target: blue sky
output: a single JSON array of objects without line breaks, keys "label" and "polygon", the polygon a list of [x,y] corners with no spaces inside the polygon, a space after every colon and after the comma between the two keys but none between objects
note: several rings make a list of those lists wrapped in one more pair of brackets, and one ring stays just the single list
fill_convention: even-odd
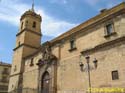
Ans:
[{"label": "blue sky", "polygon": [[[42,18],[42,22],[41,27],[43,35],[42,40],[42,42],[44,42],[58,36],[59,35],[67,31],[73,27],[79,24],[96,15],[99,14],[99,10],[103,9],[104,8],[110,8],[113,6],[118,4],[124,0],[34,0],[35,2],[35,11],[40,14],[41,14]],[[20,17],[25,11],[30,9],[32,4],[32,0],[0,0],[0,61],[11,63],[12,61],[13,49],[15,46],[16,34],[18,31],[19,21]]]}]

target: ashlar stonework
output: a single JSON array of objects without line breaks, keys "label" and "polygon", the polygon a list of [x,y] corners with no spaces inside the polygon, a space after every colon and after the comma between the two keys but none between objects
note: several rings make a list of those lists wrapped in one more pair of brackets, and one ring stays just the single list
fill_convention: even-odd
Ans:
[{"label": "ashlar stonework", "polygon": [[[42,19],[40,15],[31,10],[27,11],[21,16],[20,23],[20,29],[17,35],[16,46],[14,50],[13,60],[10,79],[9,84],[9,88],[8,92],[15,93],[88,93],[88,89],[90,88],[89,83],[90,83],[92,88],[125,88],[125,30],[125,4],[124,2],[110,9],[104,10],[106,11],[101,11],[101,13],[85,22],[79,25],[65,33],[47,42],[41,44],[41,39],[42,35],[41,30],[41,23]],[[89,81],[89,77],[87,71],[81,71],[80,66],[80,62],[82,62],[84,67],[88,66],[87,65],[86,61],[86,57],[88,54],[90,57],[90,62],[89,64],[91,69],[94,66],[93,61],[96,57],[97,61],[97,68],[92,70],[90,69],[90,82]],[[116,71],[118,73],[112,73]]]}]

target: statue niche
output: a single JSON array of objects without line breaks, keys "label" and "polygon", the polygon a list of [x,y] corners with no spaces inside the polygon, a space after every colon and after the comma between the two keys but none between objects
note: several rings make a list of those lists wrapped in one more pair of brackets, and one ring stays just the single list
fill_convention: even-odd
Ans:
[{"label": "statue niche", "polygon": [[45,42],[47,43],[43,44],[42,49],[42,58],[39,60],[37,65],[41,66],[47,64],[56,64],[54,62],[58,61],[57,60],[56,56],[52,54],[51,47],[51,46],[50,42]]}]

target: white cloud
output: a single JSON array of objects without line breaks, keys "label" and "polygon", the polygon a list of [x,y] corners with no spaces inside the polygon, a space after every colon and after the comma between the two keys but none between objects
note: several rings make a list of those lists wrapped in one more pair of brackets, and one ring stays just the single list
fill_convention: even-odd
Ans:
[{"label": "white cloud", "polygon": [[42,15],[42,22],[41,26],[43,34],[49,36],[54,36],[54,37],[59,35],[70,29],[76,25],[77,24],[70,23],[65,21],[61,21],[53,18],[45,14],[46,13],[38,8],[36,9],[39,11],[36,11]]},{"label": "white cloud", "polygon": [[[32,7],[26,4],[21,3],[17,0],[12,0],[14,1],[8,0],[3,0],[0,4],[0,22],[1,20],[4,21],[9,22],[9,23],[14,25],[17,26],[18,26],[20,17],[25,11],[31,8]],[[61,19],[61,21],[54,18],[46,14],[41,8],[42,7],[36,6],[36,9],[35,10],[42,15],[42,33],[47,36],[54,36],[54,37],[61,34],[71,28],[75,26],[77,24],[69,23],[71,22],[62,21]]]},{"label": "white cloud", "polygon": [[50,0],[51,3],[55,3],[62,4],[67,4],[68,2],[68,0]]},{"label": "white cloud", "polygon": [[42,21],[43,19],[42,23],[41,28],[42,26],[42,31],[44,35],[55,36],[57,36],[61,34],[75,26],[76,24],[71,23],[64,21],[62,21],[54,19],[51,17],[45,14],[43,11],[39,10],[38,13],[42,14]]}]

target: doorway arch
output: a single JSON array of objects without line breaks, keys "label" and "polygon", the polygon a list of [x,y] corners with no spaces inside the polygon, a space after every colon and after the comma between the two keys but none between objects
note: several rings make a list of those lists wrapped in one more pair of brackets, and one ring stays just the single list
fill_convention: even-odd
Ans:
[{"label": "doorway arch", "polygon": [[49,93],[50,89],[50,76],[48,72],[47,71],[43,73],[45,74],[42,75],[41,84],[41,91],[42,89],[41,93]]}]

